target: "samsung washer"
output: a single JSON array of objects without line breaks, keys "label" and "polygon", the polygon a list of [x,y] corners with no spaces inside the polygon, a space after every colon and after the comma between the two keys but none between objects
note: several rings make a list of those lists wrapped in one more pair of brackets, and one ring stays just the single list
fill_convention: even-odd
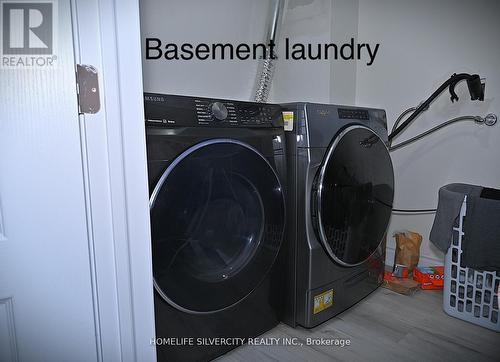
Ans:
[{"label": "samsung washer", "polygon": [[283,238],[285,221],[285,201],[282,187],[285,170],[283,119],[278,105],[145,93],[145,106],[148,168],[149,179],[156,334],[157,340],[166,342],[156,345],[158,360],[209,360],[274,327],[278,322],[278,312],[282,304],[282,276],[276,262]]}]

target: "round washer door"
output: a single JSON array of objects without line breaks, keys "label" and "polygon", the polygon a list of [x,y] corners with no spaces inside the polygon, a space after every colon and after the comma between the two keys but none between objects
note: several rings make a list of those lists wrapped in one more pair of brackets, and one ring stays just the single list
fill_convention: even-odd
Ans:
[{"label": "round washer door", "polygon": [[391,213],[394,193],[394,178],[392,162],[387,148],[383,141],[369,128],[359,125],[354,125],[346,128],[338,134],[328,150],[315,182],[312,197],[312,210],[313,222],[317,234],[327,252],[335,261],[344,266],[354,266],[360,264],[369,258],[376,250],[380,244],[386,232]]},{"label": "round washer door", "polygon": [[213,139],[193,146],[176,158],[165,171],[153,191],[150,201],[154,286],[163,299],[176,308],[185,312],[198,313],[211,313],[230,307],[246,297],[262,282],[274,263],[282,241],[284,229],[284,199],[279,179],[270,164],[257,150],[241,142],[225,139]]}]

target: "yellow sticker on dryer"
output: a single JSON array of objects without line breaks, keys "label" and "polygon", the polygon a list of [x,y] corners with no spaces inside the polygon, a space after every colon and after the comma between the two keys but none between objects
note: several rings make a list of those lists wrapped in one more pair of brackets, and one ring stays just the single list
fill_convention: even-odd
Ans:
[{"label": "yellow sticker on dryer", "polygon": [[282,114],[283,119],[284,123],[284,130],[287,131],[291,131],[293,130],[294,112],[292,111],[283,111]]},{"label": "yellow sticker on dryer", "polygon": [[316,314],[332,306],[333,306],[333,289],[324,292],[316,296],[314,296],[314,308],[313,313]]}]

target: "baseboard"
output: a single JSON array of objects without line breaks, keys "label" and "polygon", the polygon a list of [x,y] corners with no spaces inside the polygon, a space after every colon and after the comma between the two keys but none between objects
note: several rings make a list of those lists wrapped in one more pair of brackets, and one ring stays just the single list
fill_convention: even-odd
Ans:
[{"label": "baseboard", "polygon": [[[419,264],[419,266],[431,266],[444,265],[444,259],[433,257],[428,256],[424,255],[420,255]],[[395,248],[390,247],[386,247],[386,262],[385,260],[386,265],[391,267],[394,265],[395,249]]]}]

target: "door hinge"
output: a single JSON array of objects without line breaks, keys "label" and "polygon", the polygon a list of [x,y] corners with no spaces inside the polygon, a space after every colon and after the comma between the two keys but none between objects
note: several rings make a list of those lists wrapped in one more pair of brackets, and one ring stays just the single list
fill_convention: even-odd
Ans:
[{"label": "door hinge", "polygon": [[100,109],[100,97],[99,90],[98,73],[96,68],[90,65],[83,65],[77,64],[76,69],[76,74],[78,98],[79,114],[96,114]]}]

